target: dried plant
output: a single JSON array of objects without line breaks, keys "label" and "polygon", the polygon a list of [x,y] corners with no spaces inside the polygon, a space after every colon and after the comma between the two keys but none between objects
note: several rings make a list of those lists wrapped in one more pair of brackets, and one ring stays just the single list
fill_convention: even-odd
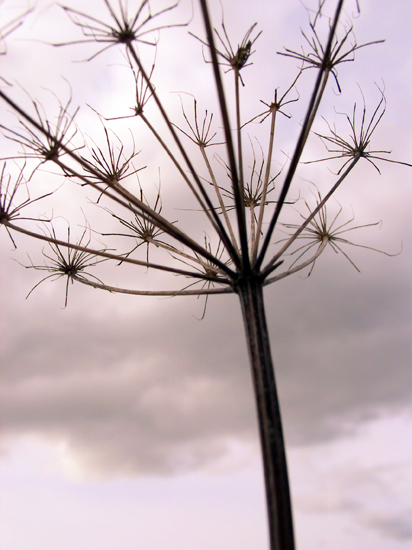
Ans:
[{"label": "dried plant", "polygon": [[379,89],[381,98],[368,123],[367,120],[365,99],[362,94],[364,104],[360,124],[357,124],[357,104],[355,103],[353,109],[352,116],[345,115],[350,127],[350,141],[339,135],[336,129],[327,123],[330,132],[330,136],[315,133],[324,143],[328,151],[332,156],[314,161],[307,161],[307,163],[341,158],[346,160],[338,172],[339,175],[345,167],[355,158],[359,156],[368,160],[376,169],[380,174],[380,170],[374,161],[378,160],[389,162],[393,162],[407,166],[412,166],[410,163],[398,161],[382,156],[382,154],[388,155],[392,151],[378,150],[380,151],[370,150],[370,144],[372,135],[385,113],[386,107],[386,101],[383,90]]},{"label": "dried plant", "polygon": [[[0,55],[6,54],[7,49],[6,51],[5,38],[13,32],[19,27],[21,26],[26,15],[28,15],[32,10],[29,9],[21,13],[15,17],[9,20],[5,23],[2,21],[0,28]],[[0,8],[4,1],[5,0],[0,0]],[[5,80],[1,77],[0,78],[1,80]]]},{"label": "dried plant", "polygon": [[[154,35],[163,28],[173,26],[168,24],[160,25],[152,24],[154,20],[177,7],[178,3],[172,5],[153,14],[151,12],[149,0],[142,0],[139,7],[129,17],[128,10],[128,3],[121,0],[118,3],[118,10],[115,10],[109,0],[102,0],[106,7],[112,20],[111,25],[90,15],[67,6],[62,6],[75,25],[80,28],[85,38],[80,40],[70,42],[70,44],[83,44],[88,43],[107,44],[90,57],[88,58],[88,62],[109,48],[118,44],[130,44],[135,41],[145,44],[155,45],[156,41]],[[55,46],[64,46],[69,43],[65,42],[63,43],[56,43]]]},{"label": "dried plant", "polygon": [[[156,47],[161,29],[188,25],[168,21],[167,17],[178,3],[152,13],[149,0],[136,3],[119,0],[116,9],[109,0],[102,0],[108,19],[102,14],[100,18],[67,6],[62,7],[83,37],[54,46],[93,44],[98,47],[88,62],[117,45],[124,49],[134,83],[131,90],[135,102],[128,114],[106,119],[102,116],[105,145],[86,146],[86,129],[76,127],[77,108],[71,115],[71,97],[64,103],[58,101],[57,119],[50,119],[38,101],[31,99],[31,108],[26,109],[0,88],[0,99],[17,114],[19,129],[1,124],[4,135],[21,147],[11,158],[35,165],[28,182],[23,179],[23,167],[16,179],[8,175],[4,164],[0,180],[0,222],[12,240],[15,232],[49,243],[44,265],[32,264],[28,267],[48,273],[29,293],[44,281],[66,277],[65,302],[67,306],[69,284],[77,283],[112,292],[134,295],[173,296],[198,295],[207,297],[212,294],[235,293],[240,300],[256,395],[265,479],[271,550],[294,550],[294,541],[290,495],[281,419],[264,308],[263,287],[306,268],[311,272],[315,263],[328,245],[358,269],[342,247],[355,244],[347,239],[347,232],[377,224],[351,226],[352,218],[342,223],[338,221],[341,209],[329,220],[328,201],[362,158],[377,168],[380,161],[399,162],[385,157],[389,152],[371,149],[371,139],[385,112],[384,94],[368,120],[365,102],[359,123],[356,103],[351,116],[345,115],[352,134],[346,139],[328,122],[330,135],[317,134],[326,146],[330,156],[309,162],[343,159],[335,181],[323,196],[317,191],[315,207],[305,198],[306,211],[299,213],[300,223],[278,220],[295,201],[289,195],[331,74],[340,93],[344,87],[338,79],[337,66],[354,60],[357,51],[380,40],[358,45],[353,36],[352,24],[340,26],[343,0],[337,0],[331,20],[322,13],[326,0],[321,1],[303,36],[308,53],[286,48],[282,54],[302,64],[282,96],[275,89],[272,102],[261,101],[266,109],[242,123],[240,84],[245,85],[245,69],[250,65],[254,46],[261,33],[254,22],[234,49],[224,19],[219,30],[213,27],[206,0],[198,0],[205,29],[205,37],[195,37],[202,45],[204,57],[212,66],[220,113],[205,110],[202,118],[196,97],[193,102],[193,115],[189,115],[182,102],[184,128],[171,118],[155,85],[154,64],[146,63],[143,53],[145,46]],[[20,218],[21,210],[49,194],[17,202],[17,190],[39,176],[39,166],[55,167],[65,185],[76,185],[118,226],[115,230],[82,229],[79,239],[60,238],[52,219],[40,218],[49,229],[40,232],[34,218]],[[155,184],[155,199],[133,163],[137,155],[135,144],[144,144],[136,125],[131,130],[131,153],[126,153],[126,144],[109,126],[109,122],[121,119],[129,120],[149,133],[171,162],[178,192],[185,188],[197,221],[186,229],[165,207],[159,184]],[[296,89],[306,68],[313,68],[317,73],[292,155],[275,175],[273,170],[277,112],[292,118],[283,108],[307,99]],[[91,272],[109,260],[120,266],[127,263],[146,273],[158,270],[182,277],[186,280],[178,288],[158,289],[123,288],[106,282]],[[252,131],[253,123],[268,124],[267,143],[250,138],[246,153],[244,134]],[[234,74],[234,97],[228,101],[223,85],[221,65]],[[98,233],[110,242],[110,248],[94,246],[92,236]],[[19,18],[3,28],[3,38],[20,24]],[[201,162],[188,153],[195,147]],[[278,239],[282,227],[288,237]]]},{"label": "dried plant", "polygon": [[[252,51],[252,47],[263,31],[261,31],[253,38],[251,38],[257,24],[256,22],[249,28],[235,51],[232,47],[223,18],[221,24],[223,35],[215,28],[214,31],[218,40],[220,43],[223,50],[215,49],[216,53],[222,60],[222,65],[229,67],[226,72],[233,70],[235,74],[235,79],[240,78],[243,85],[244,84],[239,71],[250,64],[249,59],[254,52]],[[191,34],[207,47],[209,47],[209,44],[192,33]],[[212,61],[205,61],[212,63]]]},{"label": "dried plant", "polygon": [[[6,174],[6,162],[4,162],[0,175],[0,224],[5,225],[8,234],[15,248],[17,248],[16,244],[7,225],[9,223],[16,220],[20,221],[25,220],[36,220],[39,218],[23,217],[21,215],[22,209],[52,194],[52,191],[34,199],[30,198],[28,183],[24,176],[25,163],[20,169],[17,176],[11,185],[12,178],[10,174]],[[17,195],[22,187],[24,186],[26,198],[20,202],[17,201]]]},{"label": "dried plant", "polygon": [[[302,231],[298,231],[301,229],[301,224],[287,223],[281,224],[287,229],[288,234],[294,237],[294,241],[305,241],[305,243],[297,247],[289,254],[295,258],[291,264],[288,271],[297,271],[302,269],[298,262],[310,251],[315,247],[318,247],[313,256],[303,262],[306,266],[311,265],[308,276],[312,273],[317,258],[328,244],[336,254],[341,253],[359,273],[360,270],[346,252],[342,249],[342,245],[349,245],[375,251],[392,257],[396,254],[391,254],[366,245],[361,245],[350,241],[342,235],[362,228],[369,227],[380,226],[382,221],[359,225],[351,225],[354,220],[354,216],[340,224],[338,220],[342,212],[342,207],[340,204],[337,212],[330,221],[326,205],[324,204],[319,210],[319,205],[323,202],[321,194],[317,189],[316,198],[317,214],[313,217],[313,211],[306,199],[304,201],[307,211],[303,214],[299,211],[299,216],[304,222],[311,215],[311,220]],[[290,237],[279,240],[278,243],[286,241],[290,242]]]},{"label": "dried plant", "polygon": [[[123,257],[127,258],[142,245],[146,245],[146,261],[149,268],[149,248],[151,244],[157,247],[162,247],[178,255],[179,251],[158,238],[164,231],[151,221],[143,218],[137,214],[134,215],[134,219],[130,221],[124,219],[113,212],[106,210],[130,232],[126,233],[102,233],[102,236],[117,236],[130,237],[136,240],[137,244],[128,252]],[[161,213],[162,209],[160,186],[154,203],[153,210],[155,212]],[[142,188],[140,188],[140,200],[150,206],[144,196]],[[119,265],[123,262],[123,258],[119,263]],[[175,221],[171,223],[177,223]]]},{"label": "dried plant", "polygon": [[[367,46],[384,42],[384,40],[378,40],[358,45],[354,37],[352,24],[347,28],[343,28],[343,35],[340,39],[336,33],[333,39],[329,53],[326,55],[323,44],[317,30],[317,25],[320,21],[322,4],[313,21],[309,24],[312,36],[311,38],[302,30],[302,34],[309,49],[309,53],[298,52],[285,48],[285,52],[277,52],[281,55],[294,58],[302,62],[303,70],[309,68],[319,68],[323,67],[334,76],[339,93],[342,91],[338,79],[337,66],[343,63],[354,61],[356,51]],[[352,37],[352,43],[349,42]]]},{"label": "dried plant", "polygon": [[[21,152],[12,158],[16,159],[20,158],[25,160],[30,159],[36,159],[39,161],[38,166],[45,163],[50,160],[57,161],[61,155],[64,155],[66,150],[71,144],[77,133],[77,129],[74,125],[74,119],[79,109],[78,107],[73,114],[69,114],[69,109],[72,99],[71,95],[64,105],[58,99],[59,107],[56,122],[52,122],[48,117],[42,106],[36,101],[32,99],[32,104],[35,112],[37,124],[37,129],[41,127],[41,133],[37,132],[25,121],[24,116],[19,119],[22,130],[20,131],[5,127],[0,124],[0,128],[4,130],[7,137],[21,146]],[[79,150],[81,147],[72,147],[70,150],[74,152]]]},{"label": "dried plant", "polygon": [[[64,307],[67,307],[68,297],[69,283],[74,283],[74,281],[85,282],[91,278],[99,282],[102,282],[97,277],[89,273],[87,269],[107,260],[107,258],[99,258],[96,254],[87,252],[83,250],[72,248],[70,238],[70,227],[68,227],[67,234],[67,243],[64,248],[58,244],[56,234],[53,227],[49,234],[50,241],[49,245],[52,255],[46,254],[43,250],[43,255],[47,262],[43,265],[30,265],[25,267],[41,271],[45,271],[49,274],[38,282],[28,293],[27,297],[43,282],[49,279],[55,280],[66,276],[65,299]],[[85,228],[77,244],[78,245],[87,247],[91,241],[90,236],[85,243],[84,241],[87,231]],[[97,252],[104,252],[104,249]]]}]

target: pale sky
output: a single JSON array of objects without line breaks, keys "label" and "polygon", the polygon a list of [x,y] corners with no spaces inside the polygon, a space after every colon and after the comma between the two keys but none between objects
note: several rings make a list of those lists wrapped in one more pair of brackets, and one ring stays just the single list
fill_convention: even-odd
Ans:
[{"label": "pale sky", "polygon": [[[65,281],[44,282],[25,300],[29,291],[47,274],[20,266],[41,263],[43,246],[17,234],[15,252],[4,228],[0,233],[1,406],[0,479],[0,550],[160,550],[267,550],[266,517],[254,402],[240,310],[236,296],[211,296],[204,320],[200,321],[204,302],[192,297],[163,298],[116,295],[70,284],[68,308],[64,308]],[[359,247],[342,247],[362,272],[358,273],[343,255],[326,250],[307,279],[305,271],[267,287],[264,295],[287,441],[298,550],[408,550],[412,548],[412,326],[412,233],[411,229],[412,169],[380,161],[381,176],[366,160],[339,191],[330,207],[333,213],[342,205],[341,223],[355,216],[355,225],[384,223],[346,235],[356,243],[397,255],[392,257]],[[102,143],[101,123],[89,104],[106,118],[126,115],[134,100],[133,83],[120,48],[113,48],[88,63],[79,62],[96,52],[95,45],[54,48],[47,44],[81,37],[62,10],[48,1],[38,0],[23,26],[7,39],[7,55],[0,57],[8,93],[30,108],[27,93],[53,112],[57,96],[67,102],[71,83],[74,108],[81,106],[77,121],[84,137]],[[355,101],[363,109],[362,91],[370,114],[381,98],[377,86],[384,88],[388,107],[372,143],[373,149],[393,151],[390,158],[412,162],[412,89],[412,6],[408,0],[363,0],[359,18],[354,1],[347,0],[344,21],[353,15],[358,44],[384,38],[387,42],[359,50],[355,62],[340,67],[341,97],[332,80],[320,113],[346,132],[344,113],[350,113]],[[253,65],[244,69],[242,96],[245,120],[264,110],[259,100],[272,101],[275,87],[282,93],[296,76],[297,62],[275,54],[285,47],[299,51],[309,17],[300,1],[262,0],[251,2],[223,1],[225,21],[235,46],[255,20],[263,31],[254,47]],[[168,29],[160,36],[154,82],[173,120],[182,125],[180,96],[190,112],[191,98],[182,91],[195,95],[201,110],[217,108],[210,67],[203,62],[201,45],[182,28]],[[110,123],[132,152],[132,131],[139,166],[149,166],[138,175],[149,197],[155,196],[160,174],[165,214],[180,221],[203,241],[204,230],[192,205],[170,164],[131,120]],[[99,232],[113,231],[112,217],[88,203],[88,194],[60,178],[51,170],[36,173],[31,184],[32,197],[56,188],[54,196],[36,204],[38,215],[53,215],[58,228],[83,226],[85,213]],[[314,78],[309,71],[297,85],[300,102],[286,106],[292,119],[280,118],[274,167],[279,168],[291,153]],[[127,267],[112,269],[103,264],[101,272],[106,282],[140,288],[179,288],[180,278]],[[325,190],[334,177],[325,164],[303,164],[290,193],[303,213],[303,198],[313,202],[309,180]],[[106,9],[100,0],[71,0],[66,3],[107,21]],[[1,17],[8,21],[29,4],[5,0],[0,7]],[[266,145],[269,123],[249,125],[249,136]],[[326,149],[313,137],[303,160],[323,158]],[[183,0],[170,21],[187,21],[193,12],[190,3]],[[197,0],[189,30],[203,37]],[[0,108],[2,124],[17,125],[4,103]],[[1,136],[3,156],[10,156],[17,148]],[[211,2],[216,27],[221,23],[220,2]],[[314,130],[324,133],[328,128],[320,116]],[[231,73],[226,82],[228,96],[232,91]]]}]

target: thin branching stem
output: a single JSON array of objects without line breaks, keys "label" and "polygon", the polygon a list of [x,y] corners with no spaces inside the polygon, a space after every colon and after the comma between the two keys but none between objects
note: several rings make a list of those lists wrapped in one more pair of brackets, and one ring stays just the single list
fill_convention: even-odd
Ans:
[{"label": "thin branching stem", "polygon": [[271,278],[265,280],[264,286],[271,284],[275,282],[291,275],[313,264],[325,249],[329,241],[328,237],[323,238],[314,255],[300,264],[296,265],[281,273]]},{"label": "thin branching stem", "polygon": [[197,102],[194,98],[194,124],[190,122],[182,103],[182,108],[183,116],[190,129],[191,135],[181,128],[176,126],[178,130],[184,134],[191,141],[198,146],[209,173],[214,190],[218,200],[221,211],[225,220],[226,226],[233,244],[238,254],[241,254],[233,230],[232,225],[228,216],[226,207],[223,201],[221,192],[214,173],[206,151],[207,147],[214,145],[219,145],[222,143],[211,143],[216,134],[216,132],[211,136],[209,135],[213,117],[213,113],[208,117],[207,110],[201,126],[198,123]]},{"label": "thin branching stem", "polygon": [[81,279],[74,277],[75,280],[85,285],[98,289],[104,290],[113,293],[118,293],[131,295],[152,296],[168,296],[172,297],[177,296],[192,296],[220,294],[224,294],[233,293],[234,291],[231,287],[217,288],[186,289],[178,290],[161,290],[157,291],[143,290],[126,289],[98,283],[96,282],[85,279]]},{"label": "thin branching stem", "polygon": [[182,251],[166,243],[157,240],[152,238],[147,238],[147,242],[152,244],[167,251],[173,255],[177,255],[190,261],[198,264],[203,267],[203,268],[214,272],[218,275],[224,275],[223,271],[207,262],[197,255],[193,256]]},{"label": "thin branching stem", "polygon": [[5,226],[10,229],[34,238],[40,240],[64,247],[100,257],[141,266],[145,267],[173,273],[184,276],[194,278],[215,282],[215,283],[231,285],[231,280],[219,277],[209,275],[199,272],[191,272],[172,267],[147,262],[126,257],[120,254],[112,254],[108,252],[92,249],[54,238],[44,234],[34,232],[15,225],[9,222],[3,222]]},{"label": "thin branching stem", "polygon": [[223,124],[228,158],[231,173],[234,198],[237,217],[240,245],[242,256],[242,268],[247,272],[250,267],[246,222],[245,207],[242,193],[239,188],[238,172],[232,136],[226,99],[223,86],[217,54],[214,42],[213,30],[210,18],[206,0],[200,0],[204,24],[211,57],[217,91]]},{"label": "thin branching stem", "polygon": [[316,207],[299,228],[273,257],[267,265],[262,271],[262,276],[267,277],[272,271],[277,261],[293,243],[319,212],[341,184],[353,169],[361,157],[361,154],[357,154],[354,158],[343,174],[339,178],[322,200],[318,203]]},{"label": "thin branching stem", "polygon": [[343,0],[339,0],[329,34],[328,40],[323,59],[305,118],[295,150],[276,207],[268,228],[261,250],[254,266],[258,270],[261,266],[270,243],[271,238],[294,176],[299,162],[308,136],[325,89],[329,73],[331,69],[329,65],[331,52],[336,31],[343,5]]},{"label": "thin branching stem", "polygon": [[[101,233],[102,236],[115,236],[132,238],[140,242],[130,251],[123,257],[129,257],[136,249],[145,244],[147,247],[146,260],[149,264],[149,245],[153,245],[157,248],[165,250],[173,256],[178,256],[189,260],[217,274],[224,275],[224,272],[219,268],[211,263],[206,261],[198,254],[191,255],[178,248],[167,243],[157,238],[158,235],[165,233],[149,220],[140,215],[135,214],[135,220],[130,222],[107,209],[106,210],[125,227],[129,229],[130,233],[110,232],[112,233]],[[159,193],[156,204],[161,196]]]},{"label": "thin branching stem", "polygon": [[212,209],[208,208],[205,204],[185,172],[176,157],[147,118],[142,112],[140,115],[141,118],[153,134],[159,143],[165,151],[194,195],[208,218],[213,227],[217,230],[215,218],[212,215]]},{"label": "thin branching stem", "polygon": [[142,112],[140,116],[144,123],[145,123],[161,146],[165,151],[194,195],[198,201],[203,210],[206,214],[213,227],[216,227],[215,221],[211,214],[209,209],[205,204],[190,180],[175,156],[160,135],[147,118]]},{"label": "thin branching stem", "polygon": [[[69,174],[80,179],[85,183],[93,187],[102,193],[135,213],[144,214],[148,220],[153,221],[160,228],[183,244],[195,250],[201,255],[213,262],[229,275],[234,276],[231,270],[195,241],[191,239],[167,220],[157,213],[118,183],[114,186],[112,181],[103,179],[101,172],[93,168],[89,163],[74,152],[66,145],[58,140],[43,126],[21,108],[0,89],[0,97],[5,101],[26,120],[55,144],[55,147],[62,150],[83,167],[88,172],[92,174],[98,179],[102,179],[102,185],[106,185],[116,193],[122,196],[128,202],[123,201],[105,189],[101,189],[97,183],[88,179],[61,161],[57,155],[50,159],[62,169],[65,174]],[[137,208],[138,212],[134,211],[131,205]]]},{"label": "thin branching stem", "polygon": [[196,183],[206,204],[206,207],[201,200],[200,205],[209,218],[208,208],[213,217],[213,225],[219,237],[225,245],[235,265],[240,266],[240,259],[230,240],[214,207],[195,169],[164,108],[150,80],[145,71],[140,59],[135,50],[132,41],[127,41],[126,43],[131,56],[137,65],[150,90],[152,96],[166,124]]},{"label": "thin branching stem", "polygon": [[271,115],[271,124],[269,142],[267,160],[264,179],[261,202],[259,211],[259,215],[257,223],[255,239],[252,242],[252,265],[256,260],[259,244],[260,236],[262,229],[263,219],[266,200],[270,178],[270,170],[273,152],[275,129],[277,109],[273,109]]},{"label": "thin branching stem", "polygon": [[249,206],[250,216],[250,235],[251,249],[250,253],[252,257],[253,251],[253,247],[256,240],[255,232],[256,230],[256,222],[255,218],[256,216],[255,211],[255,207],[253,203],[252,202]]},{"label": "thin branching stem", "polygon": [[[98,183],[91,180],[73,169],[58,159],[53,160],[65,173],[80,179],[86,184],[96,189],[103,194],[145,220],[154,224],[161,230],[198,253],[216,265],[229,275],[232,276],[233,272],[223,263],[195,241],[191,239],[188,235],[177,228],[175,224],[171,223],[144,202],[131,193],[119,183],[113,184],[109,180],[102,181],[101,185],[106,185],[112,190],[118,193],[126,202],[110,192],[107,188],[101,189]],[[92,172],[90,165],[86,164],[88,171]],[[84,164],[84,160],[78,159],[75,155],[75,159]],[[95,175],[99,175],[98,170]]]},{"label": "thin branching stem", "polygon": [[208,171],[221,209],[223,215],[231,238],[234,246],[239,254],[239,250],[236,238],[233,231],[232,225],[229,218],[226,206],[225,205],[211,165],[207,154],[205,145],[200,144],[200,150]]},{"label": "thin branching stem", "polygon": [[[239,178],[239,185],[241,196],[244,196],[244,179],[243,162],[242,139],[241,111],[240,108],[240,75],[239,68],[235,66],[234,70],[235,86],[235,93],[236,115],[236,128],[237,138],[238,156]],[[234,184],[237,182],[233,182]]]}]

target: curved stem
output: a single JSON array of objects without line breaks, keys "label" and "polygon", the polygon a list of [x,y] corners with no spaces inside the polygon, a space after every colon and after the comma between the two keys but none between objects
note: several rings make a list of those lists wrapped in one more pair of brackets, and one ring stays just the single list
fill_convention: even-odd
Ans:
[{"label": "curved stem", "polygon": [[225,294],[234,292],[231,287],[207,289],[173,290],[154,291],[146,290],[140,290],[126,289],[103,284],[85,279],[78,278],[74,276],[73,279],[82,284],[113,293],[119,293],[131,295],[150,296],[168,296],[172,297],[177,296],[193,296],[217,294]]}]

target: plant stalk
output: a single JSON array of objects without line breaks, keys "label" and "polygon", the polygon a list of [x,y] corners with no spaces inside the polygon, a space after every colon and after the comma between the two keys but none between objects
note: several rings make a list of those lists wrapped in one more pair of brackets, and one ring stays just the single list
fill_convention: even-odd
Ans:
[{"label": "plant stalk", "polygon": [[244,323],[253,379],[257,410],[264,471],[270,542],[270,550],[295,550],[294,540],[292,510],[285,449],[279,403],[274,372],[271,355],[270,344],[264,308],[263,293],[263,283],[261,279],[255,276],[240,279],[236,290],[239,295]]}]

